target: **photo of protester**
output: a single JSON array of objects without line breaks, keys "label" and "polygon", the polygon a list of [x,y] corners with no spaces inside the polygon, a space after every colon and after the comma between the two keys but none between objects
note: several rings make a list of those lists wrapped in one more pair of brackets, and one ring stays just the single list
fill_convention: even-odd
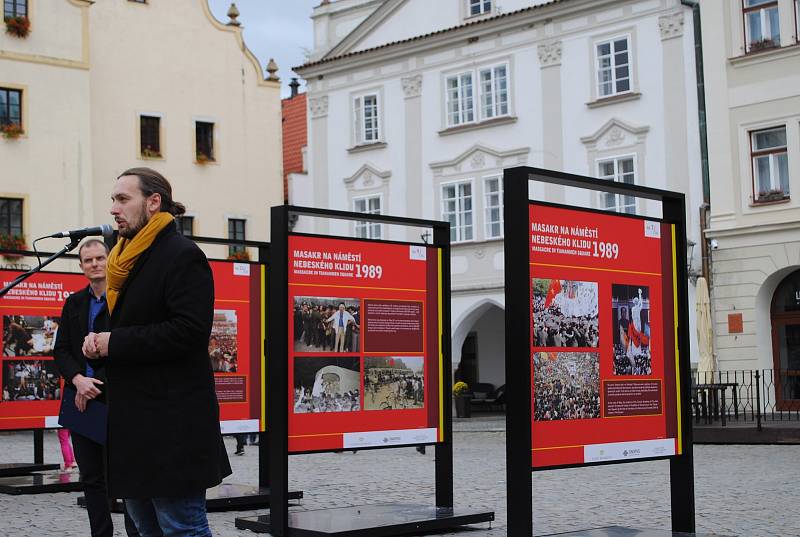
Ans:
[{"label": "photo of protester", "polygon": [[208,352],[213,372],[234,373],[238,371],[238,346],[237,339],[238,331],[236,310],[214,310],[214,314],[211,335],[209,339]]},{"label": "photo of protester", "polygon": [[534,421],[570,420],[577,419],[591,419],[600,417],[600,396],[599,353],[585,352],[536,352],[533,357],[534,379]]},{"label": "photo of protester", "polygon": [[635,286],[614,284],[612,288],[612,312],[614,355],[614,375],[635,375],[639,376],[652,374],[652,369],[650,347],[650,313],[649,288],[645,286]]},{"label": "photo of protester", "polygon": [[3,315],[3,356],[51,356],[60,322],[60,317],[44,316],[12,315]]},{"label": "photo of protester", "polygon": [[365,357],[364,368],[364,410],[380,410],[424,408],[424,357],[419,356],[409,357]]},{"label": "photo of protester", "polygon": [[294,332],[294,352],[360,352],[360,328],[361,324],[360,313],[360,299],[346,298],[318,297],[295,297],[293,322]]},{"label": "photo of protester", "polygon": [[2,401],[59,400],[61,396],[60,379],[55,363],[51,360],[7,360],[2,363],[3,388]]},{"label": "photo of protester", "polygon": [[294,361],[294,399],[293,410],[295,414],[306,413],[351,412],[360,410],[360,359],[356,357],[296,357]]},{"label": "photo of protester", "polygon": [[534,278],[533,286],[534,347],[576,347],[597,348],[599,343],[598,314],[598,283],[592,282]]}]

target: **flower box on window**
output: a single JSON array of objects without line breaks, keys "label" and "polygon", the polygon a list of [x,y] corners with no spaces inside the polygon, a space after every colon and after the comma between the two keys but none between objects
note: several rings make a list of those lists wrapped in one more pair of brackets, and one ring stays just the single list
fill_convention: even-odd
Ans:
[{"label": "flower box on window", "polygon": [[788,198],[787,194],[782,190],[770,190],[772,191],[759,193],[757,203],[764,203],[777,201],[781,201]]},{"label": "flower box on window", "polygon": [[230,252],[227,259],[235,261],[250,261],[250,256],[248,250],[238,250],[236,251]]},{"label": "flower box on window", "polygon": [[209,157],[209,156],[202,152],[197,152],[196,155],[196,160],[197,164],[204,165],[214,161],[215,160]]},{"label": "flower box on window", "polygon": [[[19,235],[0,234],[0,251],[9,250],[26,250],[27,247],[23,236]],[[15,260],[24,256],[21,254],[3,252],[3,257],[9,260]]]},{"label": "flower box on window", "polygon": [[779,45],[772,39],[764,39],[756,41],[749,43],[749,52],[756,52],[773,48],[775,48]]},{"label": "flower box on window", "polygon": [[20,124],[16,123],[8,123],[10,124],[3,125],[0,129],[4,138],[9,139],[15,139],[19,137],[24,134],[24,130]]},{"label": "flower box on window", "polygon": [[162,154],[158,151],[154,150],[150,148],[145,148],[141,150],[141,155],[146,158],[161,158]]},{"label": "flower box on window", "polygon": [[17,16],[15,17],[6,17],[4,20],[6,27],[6,33],[15,37],[24,38],[28,36],[30,32],[30,20],[24,16]]}]

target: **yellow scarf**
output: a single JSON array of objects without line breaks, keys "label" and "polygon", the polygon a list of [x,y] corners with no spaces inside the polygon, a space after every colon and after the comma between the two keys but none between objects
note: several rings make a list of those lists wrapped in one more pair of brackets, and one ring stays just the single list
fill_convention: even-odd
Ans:
[{"label": "yellow scarf", "polygon": [[150,220],[132,239],[120,238],[109,254],[107,261],[107,289],[106,294],[109,313],[112,313],[120,292],[130,272],[141,254],[147,250],[161,231],[175,219],[172,214],[164,212],[158,212]]}]

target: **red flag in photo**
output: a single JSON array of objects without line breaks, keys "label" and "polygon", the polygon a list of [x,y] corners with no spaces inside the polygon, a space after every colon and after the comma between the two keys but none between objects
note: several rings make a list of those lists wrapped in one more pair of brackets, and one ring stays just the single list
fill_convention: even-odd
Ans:
[{"label": "red flag in photo", "polygon": [[637,330],[632,320],[628,325],[628,337],[630,342],[636,347],[640,347],[644,345],[649,345],[649,337],[643,332]]},{"label": "red flag in photo", "polygon": [[551,304],[555,298],[561,291],[561,285],[560,280],[556,279],[552,279],[550,285],[546,298],[545,303],[545,309],[550,307]]}]

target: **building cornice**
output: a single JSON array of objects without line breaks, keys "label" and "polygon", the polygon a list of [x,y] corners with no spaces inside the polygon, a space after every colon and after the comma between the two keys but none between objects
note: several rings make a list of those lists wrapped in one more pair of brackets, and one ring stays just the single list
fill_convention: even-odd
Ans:
[{"label": "building cornice", "polygon": [[740,225],[732,228],[710,228],[705,230],[705,234],[708,239],[717,238],[727,238],[748,235],[765,234],[780,232],[800,230],[800,221],[790,221],[781,223],[748,225],[744,226]]},{"label": "building cornice", "polygon": [[[295,72],[307,80],[322,76],[388,62],[422,52],[428,52],[440,48],[449,48],[458,43],[463,44],[469,41],[476,41],[483,37],[493,36],[528,29],[538,24],[552,24],[555,19],[563,19],[589,11],[593,12],[603,8],[619,6],[619,0],[560,0],[560,1],[524,9],[423,35],[340,56],[306,64],[292,68]],[[554,36],[548,36],[544,38],[552,42]],[[664,10],[659,7],[656,11]]]}]

